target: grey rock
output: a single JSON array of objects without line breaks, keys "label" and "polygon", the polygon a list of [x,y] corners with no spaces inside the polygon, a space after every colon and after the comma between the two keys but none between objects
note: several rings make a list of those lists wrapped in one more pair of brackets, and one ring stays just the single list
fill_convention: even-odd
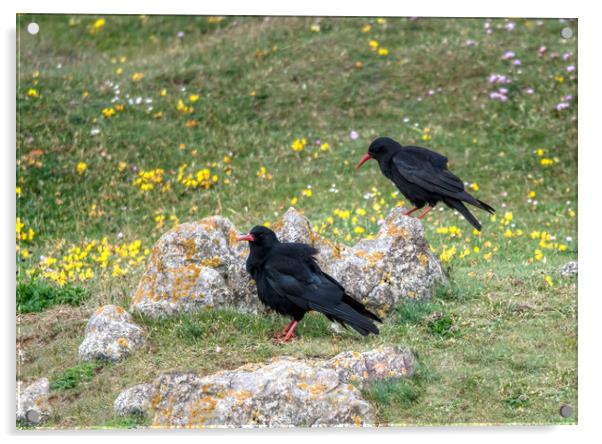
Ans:
[{"label": "grey rock", "polygon": [[[215,216],[193,223],[182,224],[163,235],[153,248],[147,267],[132,301],[132,308],[152,317],[172,316],[184,312],[192,312],[215,307],[226,307],[253,313],[264,311],[265,307],[258,300],[254,283],[244,268],[249,246],[235,241],[239,231],[227,218]],[[328,241],[314,232],[308,219],[293,208],[289,208],[281,220],[274,224],[273,228],[280,240],[287,242],[304,242],[319,249],[318,261],[323,269],[342,282],[349,293],[382,316],[393,306],[403,299],[421,299],[430,297],[439,282],[445,282],[445,277],[441,265],[432,253],[425,239],[422,224],[418,219],[404,216],[401,207],[391,210],[375,239],[359,241],[353,248]]]},{"label": "grey rock", "polygon": [[47,378],[40,378],[24,388],[21,381],[17,382],[16,400],[17,404],[16,411],[16,422],[36,425],[45,419],[50,414],[49,393],[49,382]]},{"label": "grey rock", "polygon": [[145,341],[144,331],[137,325],[132,320],[131,316],[121,307],[113,305],[107,305],[98,308],[88,321],[86,328],[86,336],[79,348],[79,354],[82,359],[87,361],[97,359],[113,361],[117,361],[132,353],[141,347]]},{"label": "grey rock", "polygon": [[248,364],[233,370],[220,372],[203,377],[190,373],[162,374],[151,384],[140,384],[121,393],[115,402],[114,407],[116,414],[123,415],[144,410],[153,418],[153,427],[275,427],[366,426],[374,423],[375,413],[373,407],[363,399],[361,393],[351,382],[366,383],[379,380],[412,376],[415,360],[414,355],[405,347],[383,347],[363,353],[344,352],[329,360],[300,360],[288,357],[276,358],[265,364]]},{"label": "grey rock", "polygon": [[242,243],[235,242],[238,232],[232,223],[226,218],[216,216],[203,219],[199,222],[182,224],[164,234],[155,245],[152,250],[147,267],[132,300],[132,308],[151,317],[157,318],[176,315],[187,312],[195,312],[214,307],[229,307],[248,312],[257,312],[259,305],[253,283],[249,278],[245,270],[245,264],[248,247]]},{"label": "grey rock", "polygon": [[118,416],[139,415],[145,415],[151,408],[152,397],[154,394],[154,388],[152,384],[149,383],[145,384],[138,384],[122,392],[117,398],[114,403],[114,411]]},{"label": "grey rock", "polygon": [[563,266],[560,271],[560,275],[564,278],[567,278],[575,276],[578,274],[578,262],[576,261],[570,261]]}]

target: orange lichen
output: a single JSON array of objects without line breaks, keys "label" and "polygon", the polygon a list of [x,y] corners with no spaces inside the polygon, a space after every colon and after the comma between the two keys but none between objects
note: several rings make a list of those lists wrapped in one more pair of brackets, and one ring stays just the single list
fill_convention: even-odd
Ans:
[{"label": "orange lichen", "polygon": [[221,265],[221,259],[217,256],[215,256],[211,258],[205,258],[201,261],[201,265],[206,267],[215,268]]},{"label": "orange lichen", "polygon": [[421,252],[418,252],[416,256],[423,267],[425,267],[427,266],[429,261],[427,255]]},{"label": "orange lichen", "polygon": [[127,348],[129,343],[128,342],[126,338],[122,337],[121,337],[119,338],[118,338],[117,342],[120,347]]},{"label": "orange lichen", "polygon": [[394,237],[403,238],[403,239],[407,238],[410,234],[408,230],[404,228],[400,228],[396,226],[392,222],[388,222],[387,225],[387,232],[390,236]]}]

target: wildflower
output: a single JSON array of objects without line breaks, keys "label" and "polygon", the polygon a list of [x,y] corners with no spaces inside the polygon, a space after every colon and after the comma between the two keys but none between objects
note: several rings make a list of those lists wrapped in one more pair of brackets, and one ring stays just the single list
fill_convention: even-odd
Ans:
[{"label": "wildflower", "polygon": [[512,51],[507,51],[502,57],[503,60],[513,59],[515,57],[515,53]]},{"label": "wildflower", "polygon": [[389,51],[387,48],[382,47],[378,49],[378,54],[382,56],[384,56],[388,55]]},{"label": "wildflower", "polygon": [[550,166],[554,164],[554,159],[548,158],[542,158],[540,161],[541,166],[545,167]]},{"label": "wildflower", "polygon": [[265,166],[261,166],[258,172],[256,173],[257,177],[267,180],[272,180],[272,178],[273,178],[271,174],[267,172],[267,170]]},{"label": "wildflower", "polygon": [[291,205],[293,205],[293,206],[297,204],[298,200],[298,198],[296,197],[292,197],[290,201]]},{"label": "wildflower", "polygon": [[554,283],[552,279],[549,275],[545,275],[544,277],[544,281],[551,287],[554,287]]},{"label": "wildflower", "polygon": [[160,93],[160,96],[165,97],[167,94],[167,90],[164,88],[163,88]]},{"label": "wildflower", "polygon": [[365,33],[369,32],[372,28],[371,25],[367,24],[363,26],[361,31],[364,33]]},{"label": "wildflower", "polygon": [[320,32],[320,26],[318,24],[314,24],[310,26],[310,30],[313,32]]},{"label": "wildflower", "polygon": [[574,65],[570,65],[566,67],[566,71],[570,73],[570,72],[574,72],[576,68],[575,67]]},{"label": "wildflower", "polygon": [[16,196],[19,197],[21,196],[21,187],[17,186],[16,189]]},{"label": "wildflower", "polygon": [[79,162],[76,167],[76,170],[79,175],[83,175],[87,169],[87,164],[84,162]]},{"label": "wildflower", "polygon": [[365,230],[364,228],[360,226],[356,226],[354,229],[354,233],[357,234],[361,234],[365,232]]},{"label": "wildflower", "polygon": [[131,77],[132,81],[137,82],[143,79],[144,78],[144,74],[140,72],[135,72]]},{"label": "wildflower", "polygon": [[105,25],[106,21],[104,18],[99,18],[94,22],[93,27],[94,30],[100,30]]},{"label": "wildflower", "polygon": [[331,148],[329,143],[324,143],[320,145],[320,150],[323,151],[329,151],[330,149]]},{"label": "wildflower", "polygon": [[313,191],[311,189],[307,188],[303,190],[302,191],[302,195],[306,197],[312,197],[313,193]]},{"label": "wildflower", "polygon": [[298,139],[299,138],[295,139],[295,140],[291,146],[291,147],[294,152],[298,152],[303,151],[304,148],[307,143],[306,138]]},{"label": "wildflower", "polygon": [[30,88],[27,93],[28,96],[31,97],[35,98],[39,97],[39,94],[37,90],[33,88]]},{"label": "wildflower", "polygon": [[528,195],[529,199],[532,199],[536,197],[536,192],[534,191],[529,191]]},{"label": "wildflower", "polygon": [[102,109],[102,113],[105,118],[109,118],[115,115],[116,113],[115,109],[111,107],[112,108],[104,108]]},{"label": "wildflower", "polygon": [[357,140],[359,137],[359,133],[354,130],[353,129],[350,133],[350,136],[351,140]]},{"label": "wildflower", "polygon": [[475,191],[478,191],[479,189],[479,187],[477,183],[472,183],[470,186],[471,189]]},{"label": "wildflower", "polygon": [[198,101],[199,99],[199,95],[193,94],[189,96],[189,101],[192,103],[194,103]]},{"label": "wildflower", "polygon": [[377,40],[370,40],[369,45],[371,48],[375,50],[377,47],[378,49],[379,44]]},{"label": "wildflower", "polygon": [[224,164],[228,164],[231,163],[231,157],[229,155],[225,155],[223,158],[223,162]]}]

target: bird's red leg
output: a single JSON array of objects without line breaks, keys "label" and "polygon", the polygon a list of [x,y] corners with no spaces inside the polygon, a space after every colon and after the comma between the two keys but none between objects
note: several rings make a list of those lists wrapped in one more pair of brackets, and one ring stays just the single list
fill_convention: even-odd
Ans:
[{"label": "bird's red leg", "polygon": [[418,207],[414,207],[414,208],[404,213],[405,216],[409,216],[410,215],[417,210],[418,210]]},{"label": "bird's red leg", "polygon": [[282,332],[276,332],[274,336],[276,338],[280,338],[285,337],[291,327],[295,321],[296,320],[292,320],[284,329]]},{"label": "bird's red leg", "polygon": [[432,206],[428,206],[427,209],[418,216],[418,219],[422,219],[427,213],[433,209],[433,207]]},{"label": "bird's red leg", "polygon": [[287,342],[292,339],[293,336],[294,338],[294,332],[298,324],[299,323],[295,320],[294,319],[291,323],[291,325],[286,334],[282,340],[282,342]]}]

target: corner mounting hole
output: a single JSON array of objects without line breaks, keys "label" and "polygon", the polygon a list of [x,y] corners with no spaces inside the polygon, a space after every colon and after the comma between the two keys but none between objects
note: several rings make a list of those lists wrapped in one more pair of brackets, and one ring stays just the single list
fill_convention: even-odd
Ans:
[{"label": "corner mounting hole", "polygon": [[27,25],[27,32],[32,35],[34,35],[38,33],[39,31],[39,26],[37,23],[33,22],[32,22]]}]

